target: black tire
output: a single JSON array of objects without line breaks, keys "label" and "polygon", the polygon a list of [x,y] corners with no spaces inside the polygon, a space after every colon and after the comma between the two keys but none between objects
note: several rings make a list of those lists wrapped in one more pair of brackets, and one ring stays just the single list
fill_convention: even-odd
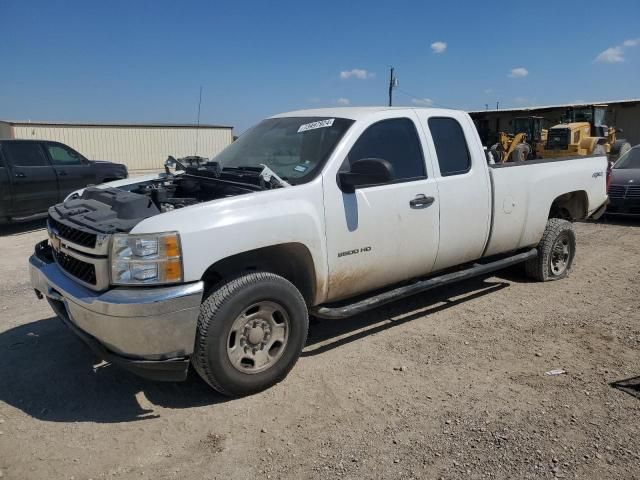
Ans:
[{"label": "black tire", "polygon": [[496,143],[490,147],[490,151],[492,155],[493,159],[496,164],[502,163],[502,160],[504,152],[500,143]]},{"label": "black tire", "polygon": [[[538,253],[537,257],[527,261],[525,264],[525,269],[527,276],[539,281],[548,281],[557,280],[565,277],[570,273],[575,255],[576,247],[576,236],[573,224],[569,221],[557,218],[552,218],[548,220],[542,239],[537,247]],[[560,262],[558,261],[560,257],[564,258],[564,268],[558,270],[557,266]]]},{"label": "black tire", "polygon": [[527,160],[531,151],[531,147],[525,143],[521,143],[516,146],[512,152],[511,155],[510,161],[516,161],[521,162]]},{"label": "black tire", "polygon": [[[283,380],[296,363],[306,342],[309,321],[306,304],[302,296],[293,284],[278,275],[266,272],[256,272],[229,279],[218,285],[201,304],[192,364],[200,376],[217,391],[228,396],[241,396],[261,391]],[[241,342],[231,330],[237,321],[246,315],[251,306],[262,303],[274,303],[281,307],[286,317],[287,336],[277,359],[266,370],[249,373],[242,372],[233,364],[228,350],[233,335],[234,348],[240,348],[235,342]]]}]

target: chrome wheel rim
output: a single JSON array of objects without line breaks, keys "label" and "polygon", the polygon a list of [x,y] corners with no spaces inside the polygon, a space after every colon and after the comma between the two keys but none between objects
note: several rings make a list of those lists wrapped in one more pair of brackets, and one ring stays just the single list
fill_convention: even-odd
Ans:
[{"label": "chrome wheel rim", "polygon": [[252,374],[262,372],[270,368],[280,359],[286,348],[290,329],[290,321],[289,316],[283,306],[273,301],[260,301],[244,309],[242,313],[234,320],[227,339],[227,354],[232,366],[243,373]]},{"label": "chrome wheel rim", "polygon": [[555,241],[551,251],[550,266],[551,270],[554,275],[560,275],[566,271],[570,260],[571,252],[571,248],[569,236],[566,234],[561,234]]}]

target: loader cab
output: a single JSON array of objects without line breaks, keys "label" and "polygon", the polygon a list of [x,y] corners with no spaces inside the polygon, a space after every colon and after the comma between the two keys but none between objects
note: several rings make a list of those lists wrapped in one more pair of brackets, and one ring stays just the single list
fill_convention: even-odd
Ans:
[{"label": "loader cab", "polygon": [[608,134],[608,126],[604,124],[608,105],[593,105],[591,106],[576,108],[569,108],[566,112],[563,123],[580,123],[585,122],[590,124],[590,135],[593,137],[606,137]]},{"label": "loader cab", "polygon": [[529,142],[538,142],[542,139],[543,127],[542,120],[543,122],[543,117],[535,116],[529,117],[518,117],[513,120],[513,130],[514,134],[525,133]]}]

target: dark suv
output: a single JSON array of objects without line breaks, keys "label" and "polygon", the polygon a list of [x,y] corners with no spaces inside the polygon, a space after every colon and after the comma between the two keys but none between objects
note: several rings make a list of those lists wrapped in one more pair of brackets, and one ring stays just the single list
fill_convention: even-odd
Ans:
[{"label": "dark suv", "polygon": [[82,155],[68,146],[58,142],[35,140],[0,140],[0,223],[28,218],[46,213],[49,206],[61,202],[67,195],[75,190],[91,185],[119,179],[127,178],[128,173],[126,165],[114,163],[88,160]]}]

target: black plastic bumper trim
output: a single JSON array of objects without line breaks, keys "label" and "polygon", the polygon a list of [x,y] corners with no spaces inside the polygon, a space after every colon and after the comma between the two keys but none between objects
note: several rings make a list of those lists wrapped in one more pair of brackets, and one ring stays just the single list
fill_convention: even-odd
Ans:
[{"label": "black plastic bumper trim", "polygon": [[189,365],[189,358],[176,358],[164,360],[147,360],[133,359],[118,355],[110,351],[96,339],[75,325],[69,318],[67,314],[56,309],[56,312],[63,323],[75,334],[88,345],[88,346],[97,356],[106,361],[116,365],[146,379],[157,381],[164,381],[175,382],[184,381],[187,377]]}]

